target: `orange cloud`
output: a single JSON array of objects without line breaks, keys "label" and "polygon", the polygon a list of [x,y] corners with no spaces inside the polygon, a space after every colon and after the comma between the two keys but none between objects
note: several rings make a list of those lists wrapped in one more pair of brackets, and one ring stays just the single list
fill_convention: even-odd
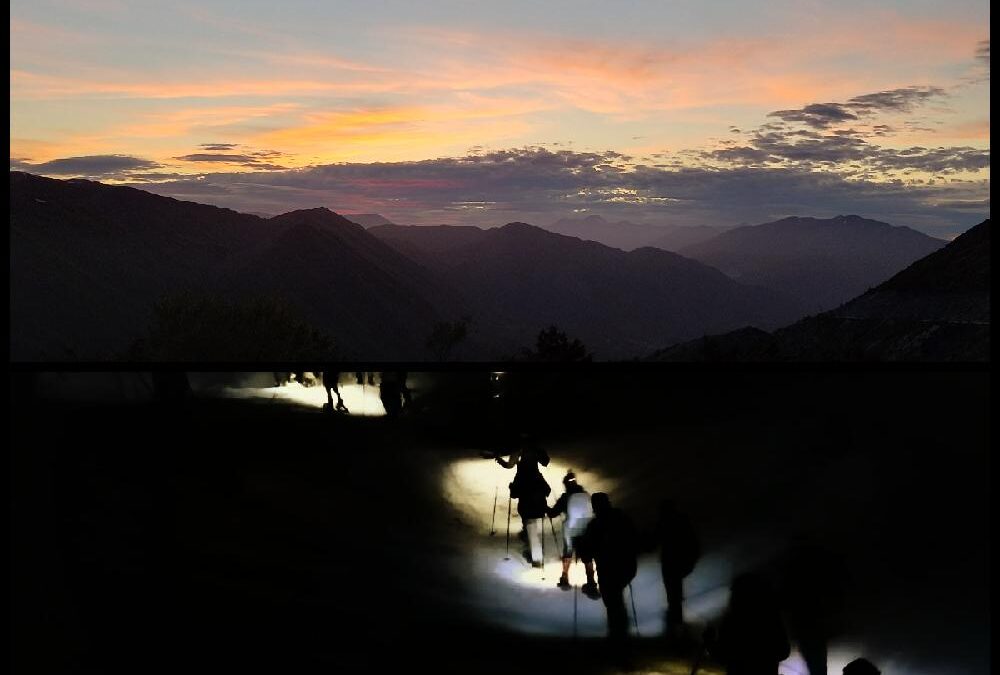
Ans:
[{"label": "orange cloud", "polygon": [[219,98],[243,96],[273,97],[277,96],[323,94],[355,94],[386,90],[383,86],[361,82],[341,82],[295,79],[234,79],[222,78],[213,81],[171,82],[151,82],[147,76],[129,81],[82,80],[76,77],[47,75],[12,69],[10,75],[12,98],[23,99],[94,98],[131,98],[154,99],[193,98]]},{"label": "orange cloud", "polygon": [[[286,151],[306,151],[318,153],[327,159],[340,159],[350,157],[371,157],[380,152],[411,154],[417,148],[428,150],[438,146],[472,145],[525,132],[529,125],[513,118],[545,108],[541,105],[516,99],[490,99],[472,95],[459,97],[460,104],[453,106],[402,106],[308,114],[303,116],[300,124],[256,135],[251,139],[255,144],[279,148]],[[503,117],[502,125],[495,124]]]},{"label": "orange cloud", "polygon": [[118,136],[147,138],[189,135],[195,132],[212,132],[216,130],[225,133],[228,128],[255,120],[272,119],[290,114],[302,107],[297,103],[287,102],[261,106],[221,106],[189,108],[150,114],[142,121],[115,129],[111,133]]},{"label": "orange cloud", "polygon": [[[665,124],[689,123],[696,111],[708,120],[714,107],[741,108],[747,116],[822,101],[841,100],[870,91],[920,84],[932,63],[935,67],[972,58],[971,49],[981,37],[982,26],[943,21],[917,20],[882,11],[847,17],[829,14],[798,18],[782,35],[657,43],[562,37],[545,33],[496,35],[472,31],[403,27],[391,33],[393,67],[366,63],[339,55],[307,51],[296,45],[274,50],[217,51],[220,60],[208,73],[173,72],[169,81],[157,81],[137,70],[99,71],[86,64],[65,64],[57,74],[18,67],[10,69],[12,114],[23,115],[34,100],[132,99],[158,101],[158,111],[121,126],[64,140],[67,147],[96,150],[95,144],[141,139],[139,146],[182,155],[194,135],[225,129],[229,140],[326,157],[372,157],[376,151],[395,155],[424,151],[435,154],[461,143],[476,145],[509,139],[519,143],[543,140],[518,138],[546,118],[551,125],[561,111],[578,110],[595,114],[594,126],[640,119]],[[194,106],[183,98],[212,101],[251,97],[260,104]],[[210,23],[224,20],[195,8],[186,9],[192,16]],[[265,27],[239,25],[236,29],[265,38]],[[40,30],[12,20],[12,33]],[[274,131],[257,131],[265,123]]]}]

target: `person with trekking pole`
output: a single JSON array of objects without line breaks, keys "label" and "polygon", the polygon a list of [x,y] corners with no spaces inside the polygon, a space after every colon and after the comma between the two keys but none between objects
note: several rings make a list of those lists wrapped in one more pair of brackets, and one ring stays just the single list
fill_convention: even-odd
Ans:
[{"label": "person with trekking pole", "polygon": [[[576,540],[583,534],[593,517],[593,511],[590,496],[583,487],[578,484],[575,473],[571,470],[563,477],[564,492],[548,511],[549,519],[562,515],[566,516],[562,528],[563,538],[562,573],[557,586],[564,590],[571,590],[568,575],[569,569],[576,552]],[[595,582],[593,561],[589,559],[585,561],[586,583],[581,590],[593,600],[600,596]],[[553,525],[553,538],[555,536]]]},{"label": "person with trekking pole", "polygon": [[[550,460],[546,452],[522,436],[522,441],[518,449],[509,454],[509,459],[503,459],[502,455],[497,454],[495,461],[501,466],[508,469],[517,467],[514,479],[509,485],[510,498],[518,500],[518,513],[522,520],[522,537],[527,540],[528,548],[526,557],[535,568],[543,568],[542,536],[544,519],[548,510],[547,499],[551,489],[540,472],[539,465],[547,466]],[[508,509],[508,520],[511,513]]]}]

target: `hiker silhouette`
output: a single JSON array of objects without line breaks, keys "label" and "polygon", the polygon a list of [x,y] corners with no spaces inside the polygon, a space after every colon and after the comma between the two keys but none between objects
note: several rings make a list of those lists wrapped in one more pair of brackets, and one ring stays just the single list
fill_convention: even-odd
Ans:
[{"label": "hiker silhouette", "polygon": [[380,379],[379,392],[382,403],[388,417],[393,418],[398,417],[409,404],[410,400],[410,393],[406,383],[407,373],[400,371],[381,372]]},{"label": "hiker silhouette", "polygon": [[814,541],[808,535],[800,534],[795,536],[781,564],[781,603],[786,612],[790,636],[796,643],[810,675],[827,675],[827,643],[844,628],[844,599],[848,584],[848,570],[839,555]]},{"label": "hiker silhouette", "polygon": [[666,628],[668,636],[677,635],[684,625],[683,614],[683,579],[692,572],[700,554],[700,543],[694,529],[686,515],[677,510],[675,503],[669,499],[663,499],[660,504],[660,512],[656,530],[656,542],[660,548],[661,572],[667,598]]},{"label": "hiker silhouette", "polygon": [[[327,396],[327,403],[323,408],[329,412],[342,411],[349,414],[349,411],[344,403],[339,390],[339,382],[340,372],[323,370],[321,374],[323,383]],[[337,396],[337,403],[334,407],[332,396],[335,392]]]},{"label": "hiker silhouette", "polygon": [[880,675],[881,671],[871,662],[864,658],[858,658],[847,664],[842,671],[842,675]]},{"label": "hiker silhouette", "polygon": [[732,585],[729,607],[722,621],[721,626],[710,650],[727,668],[728,675],[777,675],[779,663],[790,655],[790,646],[772,590],[766,578],[756,573],[745,573],[734,580]]},{"label": "hiker silhouette", "polygon": [[516,467],[515,479],[509,484],[510,496],[518,501],[517,511],[522,521],[521,536],[529,546],[527,557],[534,567],[542,567],[542,539],[544,519],[548,511],[547,498],[552,490],[541,474],[539,466],[548,466],[550,459],[548,454],[522,434],[519,448],[510,454],[506,461],[499,455],[495,458],[499,465],[508,469]]},{"label": "hiker silhouette", "polygon": [[605,605],[607,614],[609,644],[614,658],[622,665],[629,666],[628,623],[624,592],[635,576],[637,569],[638,542],[635,529],[630,518],[621,510],[613,507],[607,493],[595,493],[591,499],[594,516],[577,543],[583,560],[593,559],[595,563],[601,597]]},{"label": "hiker silhouette", "polygon": [[[562,478],[565,490],[548,512],[550,518],[565,514],[563,529],[562,574],[557,585],[565,591],[571,588],[568,576],[570,565],[576,552],[576,542],[585,531],[594,516],[590,496],[582,486],[578,484],[575,473],[571,470]],[[586,583],[582,589],[585,594],[595,596],[597,591],[592,560],[585,560]]]}]

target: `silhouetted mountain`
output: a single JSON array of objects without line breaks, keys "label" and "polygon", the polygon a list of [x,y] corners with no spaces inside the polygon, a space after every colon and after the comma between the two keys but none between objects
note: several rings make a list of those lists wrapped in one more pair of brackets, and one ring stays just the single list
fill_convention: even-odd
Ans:
[{"label": "silhouetted mountain", "polygon": [[368,359],[428,358],[424,344],[435,322],[458,317],[464,309],[455,293],[426,269],[367,232],[360,226],[324,208],[288,212],[271,220],[281,233],[239,264],[231,266],[219,278],[220,285],[228,291],[257,294],[277,293],[289,299],[320,328],[335,336],[345,356]]},{"label": "silhouetted mountain", "polygon": [[543,227],[550,232],[597,242],[627,251],[646,246],[650,246],[676,252],[681,247],[701,242],[724,232],[726,228],[716,228],[704,226],[691,227],[687,226],[639,224],[624,220],[611,223],[597,214],[581,218],[563,218]]},{"label": "silhouetted mountain", "polygon": [[[801,317],[801,304],[777,291],[741,283],[698,261],[652,247],[624,251],[520,223],[487,230],[471,227],[402,227],[384,223],[369,230],[324,208],[298,211],[269,219],[82,180],[60,181],[11,172],[11,356],[14,360],[119,358],[149,328],[153,304],[184,291],[235,300],[275,294],[334,341],[345,358],[416,359],[431,357],[425,343],[435,325],[468,316],[470,332],[455,354],[465,359],[511,357],[534,343],[541,330],[552,325],[579,340],[599,359],[635,357],[660,346],[750,325],[767,330]],[[988,279],[988,258],[981,260],[982,236],[971,231],[941,253],[823,320],[854,321],[904,306],[903,298],[926,314],[930,295],[920,280],[947,278],[950,296],[935,290],[936,321],[949,312],[942,335],[984,315],[988,301],[963,287]],[[846,218],[838,233],[862,231],[849,241],[881,241],[884,248],[918,233]],[[808,222],[802,233],[817,228]]]},{"label": "silhouetted mountain", "polygon": [[476,242],[485,236],[486,232],[478,227],[441,225],[437,226],[404,226],[389,224],[372,227],[369,232],[402,253],[426,265],[436,266],[442,264],[441,256],[446,256],[454,249]]},{"label": "silhouetted mountain", "polygon": [[149,323],[154,302],[167,293],[204,285],[214,272],[239,253],[253,247],[270,234],[269,222],[255,216],[155,195],[127,187],[114,187],[83,180],[60,181],[17,172],[10,172],[11,354],[12,359],[107,358],[126,347]]},{"label": "silhouetted mountain", "polygon": [[749,323],[771,328],[795,317],[794,303],[769,290],[740,285],[713,268],[669,252],[645,247],[628,253],[596,243],[559,235],[520,222],[472,235],[473,242],[449,249],[447,256],[439,256],[437,270],[464,293],[480,317],[499,317],[512,334],[510,344],[514,349],[533,344],[539,330],[553,324],[582,341],[599,358],[623,358],[641,354],[653,344],[686,339],[712,331],[712,326],[739,326]]},{"label": "silhouetted mountain", "polygon": [[597,214],[580,218],[562,218],[542,228],[554,233],[601,243],[611,247],[628,251],[640,247],[649,245],[663,234],[658,227],[624,221],[610,222]]},{"label": "silhouetted mountain", "polygon": [[989,296],[990,286],[990,221],[986,220],[964,233],[942,249],[918,261],[876,288],[832,312],[839,317],[912,319],[957,322],[990,322]]},{"label": "silhouetted mountain", "polygon": [[760,225],[736,228],[703,242],[682,248],[679,252],[717,268],[736,280],[773,289],[797,297],[805,311],[814,312],[828,310],[884,281],[911,263],[944,246],[945,242],[913,230],[855,216],[840,216],[826,220],[794,217]]},{"label": "silhouetted mountain", "polygon": [[421,266],[365,232],[362,227],[323,208],[296,212],[269,219],[88,181],[62,181],[11,172],[11,358],[15,360],[115,358],[149,327],[153,305],[165,296],[185,290],[231,296],[278,293],[304,311],[309,319],[336,339],[341,354],[371,358],[420,358],[428,356],[422,345],[436,320],[457,318],[461,308],[455,294]]},{"label": "silhouetted mountain", "polygon": [[648,244],[650,246],[676,252],[686,247],[695,245],[709,240],[727,231],[730,228],[703,226],[664,226],[662,235]]},{"label": "silhouetted mountain", "polygon": [[882,284],[832,311],[803,319],[770,335],[751,329],[703,338],[662,350],[653,355],[654,360],[686,361],[988,361],[990,345],[990,221],[986,220],[968,231],[943,248],[917,261]]},{"label": "silhouetted mountain", "polygon": [[352,222],[360,225],[367,229],[377,226],[384,225],[393,225],[392,221],[379,214],[373,213],[367,213],[363,214],[348,214],[345,217]]}]

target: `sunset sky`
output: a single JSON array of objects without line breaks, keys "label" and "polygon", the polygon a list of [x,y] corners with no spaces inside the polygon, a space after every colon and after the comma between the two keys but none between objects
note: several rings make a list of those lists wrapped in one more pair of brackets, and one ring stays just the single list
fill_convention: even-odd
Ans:
[{"label": "sunset sky", "polygon": [[786,216],[856,213],[951,238],[989,213],[989,3],[985,0],[810,1],[660,0],[505,2],[370,0],[355,2],[224,0],[160,3],[117,0],[15,0],[11,3],[10,168],[61,178],[78,177],[132,184],[157,193],[249,211],[272,213],[322,205],[342,213],[379,212],[397,222],[497,225],[516,219],[543,224],[564,216],[597,214],[639,222],[713,225],[763,222]]}]

